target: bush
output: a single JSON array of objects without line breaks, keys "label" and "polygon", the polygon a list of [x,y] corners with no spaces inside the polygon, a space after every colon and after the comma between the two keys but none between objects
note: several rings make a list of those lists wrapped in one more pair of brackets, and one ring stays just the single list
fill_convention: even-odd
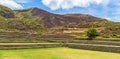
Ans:
[{"label": "bush", "polygon": [[92,28],[90,29],[88,29],[87,34],[89,40],[94,40],[92,39],[96,37],[97,35],[98,37],[98,31],[96,29]]}]

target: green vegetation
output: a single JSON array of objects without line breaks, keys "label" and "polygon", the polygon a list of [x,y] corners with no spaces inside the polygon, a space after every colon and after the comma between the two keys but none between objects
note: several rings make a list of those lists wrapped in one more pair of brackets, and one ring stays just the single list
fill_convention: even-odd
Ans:
[{"label": "green vegetation", "polygon": [[13,18],[14,16],[14,10],[13,12],[10,8],[3,6],[0,5],[0,16],[2,16],[6,18]]},{"label": "green vegetation", "polygon": [[21,18],[23,19],[16,19],[18,18],[11,20],[13,19],[5,19],[2,17],[0,17],[0,30],[4,30],[5,32],[8,31],[16,31],[14,30],[28,32],[33,33],[37,33],[41,34],[45,32],[47,29],[44,28],[42,24],[40,24],[41,20],[35,19],[31,20],[33,19],[27,19]]},{"label": "green vegetation", "polygon": [[42,23],[42,22],[41,18],[33,16],[30,15],[30,9],[22,10],[18,11],[14,11],[7,7],[3,6],[0,5],[0,33],[1,31],[4,32],[9,32],[7,31],[11,32],[15,31],[14,32],[18,31],[16,32],[20,31],[18,32],[24,32],[34,34],[40,34],[40,35],[44,34],[47,30],[48,29],[45,29]]},{"label": "green vegetation", "polygon": [[7,12],[11,11],[11,9],[7,7],[0,5],[0,11],[9,11]]},{"label": "green vegetation", "polygon": [[77,39],[82,38],[86,38],[87,37],[86,34],[72,34],[70,36],[74,37],[75,38],[79,38]]},{"label": "green vegetation", "polygon": [[[89,15],[79,14],[73,15],[75,14],[62,15],[65,17],[59,16],[61,17],[56,17],[59,15],[55,15],[51,13],[50,14],[47,12],[46,11],[32,8],[27,9],[23,10],[11,10],[10,8],[3,6],[0,5],[0,32],[17,32],[15,31],[22,33],[20,32],[24,32],[32,34],[36,34],[45,35],[45,34],[48,35],[45,33],[55,34],[56,36],[56,33],[63,34],[64,36],[64,30],[68,31],[67,32],[71,32],[75,37],[76,38],[84,38],[88,37],[84,34],[87,34],[83,31],[85,33],[80,33],[79,35],[75,35],[70,31],[69,30],[69,28],[74,30],[71,31],[77,32],[78,31],[79,33],[79,30],[75,30],[74,28],[78,28],[79,29],[84,28],[88,29],[94,27],[92,28],[96,28],[99,32],[100,30],[100,37],[103,38],[120,38],[120,23],[118,22],[107,21],[107,20],[95,17]],[[84,19],[87,21],[78,22],[77,20],[77,24],[76,21],[71,18],[72,17],[74,17],[80,19]],[[70,21],[61,21],[61,19],[67,20],[65,19],[69,19]],[[72,22],[69,22],[71,21],[72,19]],[[70,33],[69,37],[71,35]],[[56,19],[59,18],[60,18],[60,19]],[[46,28],[49,27],[51,28]],[[75,22],[73,22],[74,20]],[[45,16],[46,15],[48,16]],[[67,18],[66,17],[67,15]],[[71,17],[68,17],[69,16]],[[68,23],[70,24],[67,24]],[[68,25],[65,25],[66,24]]]},{"label": "green vegetation", "polygon": [[17,50],[0,50],[0,59],[120,59],[120,55],[115,53],[100,52],[96,51],[82,50],[67,48],[44,48],[40,49],[31,49]]},{"label": "green vegetation", "polygon": [[97,36],[98,36],[98,33],[96,29],[92,28],[90,29],[88,29],[87,34],[89,40],[91,40]]},{"label": "green vegetation", "polygon": [[[104,38],[111,38],[110,39],[110,40],[114,40],[114,39],[111,39],[112,38],[120,38],[120,23],[109,21],[99,18],[88,15],[76,14],[78,15],[61,15],[53,14],[37,8],[33,8],[22,10],[11,10],[11,9],[0,5],[0,40],[1,44],[4,43],[1,46],[2,49],[4,48],[8,48],[9,49],[11,47],[16,49],[17,48],[19,49],[23,47],[27,48],[32,48],[33,46],[38,47],[39,47],[37,44],[41,44],[40,48],[41,47],[43,46],[44,48],[38,49],[30,49],[16,50],[0,50],[0,59],[120,59],[120,55],[117,53],[112,53],[93,51],[86,50],[70,49],[73,48],[78,48],[85,47],[85,49],[93,48],[95,48],[90,50],[108,51],[111,52],[113,50],[118,51],[120,43],[119,45],[119,43],[120,39],[115,39],[116,40],[118,40],[117,42],[106,40],[105,42],[105,39],[97,40],[92,41],[86,40],[82,40],[84,39],[88,39],[85,37],[89,36],[87,37],[91,40],[97,36],[98,35],[98,31],[100,32],[100,36],[98,37]],[[71,48],[47,48],[46,49],[44,44],[48,44],[49,45],[45,45],[49,47],[54,47],[54,46],[49,44],[55,44],[55,47],[58,47],[62,45],[62,47],[67,47],[66,44],[71,44],[69,47],[71,46]],[[88,30],[86,36],[86,30]],[[36,44],[37,45],[30,45],[32,44]],[[110,47],[112,47],[112,50],[109,48]],[[79,38],[79,40],[77,39],[74,38]],[[103,50],[100,48],[103,47]],[[3,45],[6,44],[5,46]],[[18,46],[19,45],[20,45],[22,46]],[[80,19],[80,23],[79,21]],[[83,19],[83,23],[82,21]]]}]

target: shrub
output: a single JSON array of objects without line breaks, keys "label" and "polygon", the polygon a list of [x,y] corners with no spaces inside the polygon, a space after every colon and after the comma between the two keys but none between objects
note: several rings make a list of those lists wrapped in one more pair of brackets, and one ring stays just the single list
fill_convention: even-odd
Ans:
[{"label": "shrub", "polygon": [[88,29],[87,34],[89,40],[94,40],[92,39],[96,37],[97,35],[98,37],[98,31],[96,29],[92,28],[90,29]]}]

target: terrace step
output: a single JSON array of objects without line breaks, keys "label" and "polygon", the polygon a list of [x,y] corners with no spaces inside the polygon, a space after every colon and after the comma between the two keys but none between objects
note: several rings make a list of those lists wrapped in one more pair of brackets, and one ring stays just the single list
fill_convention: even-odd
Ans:
[{"label": "terrace step", "polygon": [[58,47],[62,47],[62,45],[58,43],[9,43],[3,44],[5,43],[0,43],[0,50],[4,50],[15,49],[22,49],[35,48],[51,48]]},{"label": "terrace step", "polygon": [[81,40],[48,40],[46,41],[52,42],[65,43],[72,43],[85,44],[94,44],[103,45],[107,45],[120,46],[120,42],[118,41],[119,42],[113,41],[93,41],[85,40],[87,41],[83,40],[85,41]]},{"label": "terrace step", "polygon": [[72,48],[82,49],[91,50],[100,51],[111,52],[115,52],[120,53],[120,46],[116,46],[108,45],[100,45],[88,44],[68,44],[67,47]]},{"label": "terrace step", "polygon": [[109,45],[105,45],[93,44],[84,44],[80,43],[82,44],[76,43],[0,43],[0,48],[1,50],[10,49],[20,49],[33,48],[48,48],[61,47],[66,47],[73,48],[82,49],[91,50],[102,51],[111,52],[115,52],[120,53],[120,46]]}]

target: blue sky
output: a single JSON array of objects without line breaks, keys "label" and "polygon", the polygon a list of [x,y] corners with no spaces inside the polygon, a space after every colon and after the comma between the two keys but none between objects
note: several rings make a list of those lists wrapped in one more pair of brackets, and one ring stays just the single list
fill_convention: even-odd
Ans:
[{"label": "blue sky", "polygon": [[120,22],[120,0],[0,0],[0,5],[3,5],[8,7],[12,9],[24,9],[33,7],[37,7],[41,9],[43,9],[50,12],[57,14],[69,14],[73,13],[74,15],[74,13],[81,14],[89,14],[97,17],[106,18],[106,19],[118,22]]}]

